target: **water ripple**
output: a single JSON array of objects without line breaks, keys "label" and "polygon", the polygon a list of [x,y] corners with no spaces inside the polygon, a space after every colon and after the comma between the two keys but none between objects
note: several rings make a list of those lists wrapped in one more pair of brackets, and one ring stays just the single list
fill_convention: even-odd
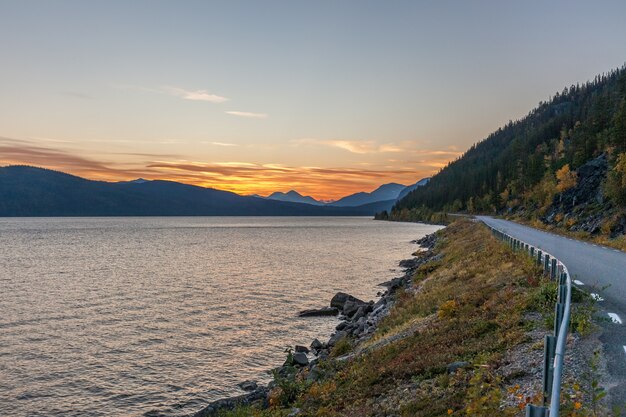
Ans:
[{"label": "water ripple", "polygon": [[59,416],[180,416],[195,412],[213,399],[242,393],[235,385],[245,379],[268,381],[268,370],[283,362],[285,345],[307,344],[314,338],[328,337],[337,321],[332,318],[301,319],[294,316],[297,310],[325,305],[336,291],[347,291],[367,300],[374,297],[378,283],[394,277],[396,263],[415,248],[408,242],[435,229],[429,226],[371,221],[363,218],[44,218],[40,219],[0,219],[0,375],[0,415]]}]

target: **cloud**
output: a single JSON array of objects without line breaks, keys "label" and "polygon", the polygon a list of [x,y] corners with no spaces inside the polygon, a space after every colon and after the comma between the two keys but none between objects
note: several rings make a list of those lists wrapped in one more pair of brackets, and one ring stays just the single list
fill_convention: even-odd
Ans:
[{"label": "cloud", "polygon": [[406,150],[403,147],[389,143],[379,145],[375,141],[369,140],[338,140],[334,139],[328,140],[324,140],[309,138],[305,138],[301,139],[292,140],[292,143],[299,144],[303,144],[318,145],[334,147],[358,154],[387,153],[403,152]]},{"label": "cloud", "polygon": [[248,118],[263,119],[267,118],[269,114],[262,113],[258,113],[239,111],[227,111],[224,113],[231,115]]},{"label": "cloud", "polygon": [[405,153],[403,154],[430,156],[443,156],[447,158],[453,158],[463,153],[450,146],[447,150],[438,150],[420,149],[418,141],[404,141],[397,143],[387,143],[379,144],[375,141],[371,140],[348,140],[326,139],[302,138],[293,140],[290,142],[295,145],[314,145],[334,147],[357,154]]},{"label": "cloud", "polygon": [[230,100],[225,97],[210,93],[206,90],[197,90],[191,91],[176,87],[166,86],[162,89],[167,93],[187,100],[198,101],[205,101],[213,103],[222,103]]},{"label": "cloud", "polygon": [[104,161],[97,161],[66,150],[39,146],[27,140],[23,140],[0,137],[0,164],[7,165],[29,165],[43,167],[85,176],[92,178],[131,178],[143,175],[145,170],[137,170],[127,167],[114,168],[116,164]]},{"label": "cloud", "polygon": [[204,141],[200,143],[224,147],[234,147],[239,146],[239,145],[231,143],[219,142],[210,142]]},{"label": "cloud", "polygon": [[204,101],[219,104],[230,100],[229,98],[210,93],[206,90],[187,90],[179,87],[165,86],[158,88],[149,88],[141,86],[126,84],[120,84],[114,83],[110,85],[114,88],[125,90],[131,90],[149,93],[164,94],[182,98],[182,99],[196,101]]},{"label": "cloud", "polygon": [[[424,177],[432,175],[456,156],[456,150],[414,150],[410,152],[392,154],[396,159],[386,159],[366,166],[352,167],[291,166],[275,163],[262,164],[242,161],[204,162],[184,160],[185,156],[170,154],[124,153],[128,158],[118,157],[110,153],[101,153],[99,158],[85,156],[84,152],[65,148],[63,143],[20,140],[0,137],[0,165],[17,164],[38,166],[57,170],[88,178],[109,181],[128,180],[138,178],[170,180],[246,194],[254,193],[264,195],[274,191],[287,191],[293,189],[320,199],[335,199],[359,191],[371,191],[383,183],[394,182],[411,184]],[[358,151],[377,149],[381,146],[366,142],[366,146],[353,148]],[[100,159],[104,155],[111,155],[112,160]],[[406,144],[394,144],[403,149],[407,148]]]}]

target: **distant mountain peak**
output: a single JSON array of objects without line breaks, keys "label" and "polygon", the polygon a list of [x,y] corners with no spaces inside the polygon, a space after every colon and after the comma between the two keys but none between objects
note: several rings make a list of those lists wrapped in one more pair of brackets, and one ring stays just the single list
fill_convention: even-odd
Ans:
[{"label": "distant mountain peak", "polygon": [[304,196],[293,189],[285,193],[283,192],[275,192],[266,197],[267,199],[292,202],[302,203],[316,205],[323,205],[325,204],[317,200],[310,196]]},{"label": "distant mountain peak", "polygon": [[388,183],[380,186],[371,192],[359,192],[342,198],[330,204],[331,206],[344,207],[351,207],[383,201],[396,200],[398,196],[406,187],[405,185],[394,183]]}]

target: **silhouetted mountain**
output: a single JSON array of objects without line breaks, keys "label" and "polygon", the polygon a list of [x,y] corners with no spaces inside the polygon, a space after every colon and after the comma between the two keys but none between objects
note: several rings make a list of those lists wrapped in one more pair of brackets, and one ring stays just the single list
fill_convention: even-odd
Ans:
[{"label": "silhouetted mountain", "polygon": [[430,180],[430,176],[422,179],[414,184],[411,185],[404,188],[400,193],[397,198],[397,200],[399,200],[403,198],[407,195],[412,191],[419,187],[426,185]]},{"label": "silhouetted mountain", "polygon": [[356,215],[369,216],[380,210],[379,205],[346,208],[322,206],[272,200],[254,197],[241,196],[234,193],[173,182],[156,180],[141,182],[134,181],[113,183],[89,180],[56,171],[26,166],[11,166],[0,168],[0,216],[143,216],[222,215],[227,216],[250,215],[271,216],[290,215],[294,216],[345,215]]},{"label": "silhouetted mountain", "polygon": [[402,184],[392,183],[382,185],[371,193],[363,192],[356,193],[342,198],[332,203],[328,204],[329,206],[338,207],[353,207],[378,202],[390,200],[396,200],[398,196],[406,186]]},{"label": "silhouetted mountain", "polygon": [[281,201],[285,201],[316,205],[323,205],[324,203],[317,201],[313,197],[309,196],[303,196],[294,190],[292,190],[286,193],[280,192],[275,192],[265,198],[269,199]]}]

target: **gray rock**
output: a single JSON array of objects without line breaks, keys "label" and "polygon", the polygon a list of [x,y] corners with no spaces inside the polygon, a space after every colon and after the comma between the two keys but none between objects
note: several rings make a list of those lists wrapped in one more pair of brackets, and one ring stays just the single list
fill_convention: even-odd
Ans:
[{"label": "gray rock", "polygon": [[258,388],[258,384],[254,381],[247,380],[238,384],[238,387],[245,391],[249,391],[248,392],[256,390]]},{"label": "gray rock", "polygon": [[309,363],[308,358],[305,353],[299,352],[297,352],[292,355],[294,365],[306,366]]},{"label": "gray rock", "polygon": [[366,314],[364,305],[358,308],[352,319],[353,320],[359,321],[360,319],[364,318],[365,314]]},{"label": "gray rock", "polygon": [[461,361],[456,361],[458,362],[453,362],[447,365],[447,371],[450,373],[454,373],[459,369],[468,367],[470,364],[469,362]]},{"label": "gray rock", "polygon": [[315,365],[313,366],[312,366],[307,376],[307,382],[313,382],[319,380],[322,375],[322,374],[319,370],[319,368]]},{"label": "gray rock", "polygon": [[326,316],[336,316],[339,312],[338,308],[332,307],[325,307],[318,309],[309,309],[301,311],[298,314],[299,317],[305,317]]},{"label": "gray rock", "polygon": [[314,339],[311,344],[310,347],[315,350],[320,350],[324,348],[324,344],[317,339]]},{"label": "gray rock", "polygon": [[296,345],[295,348],[295,352],[298,352],[305,353],[305,354],[310,352],[310,351],[307,347],[299,345]]},{"label": "gray rock", "polygon": [[369,308],[371,309],[371,305],[367,303],[360,301],[347,300],[344,306],[343,312],[346,316],[350,317],[354,316],[361,306],[364,310],[364,312],[367,312],[368,307]]},{"label": "gray rock", "polygon": [[332,336],[328,342],[329,347],[330,346],[333,346],[340,340],[347,336],[349,334],[345,331],[338,331]]},{"label": "gray rock", "polygon": [[343,321],[336,326],[336,330],[344,330],[348,324],[347,322]]},{"label": "gray rock", "polygon": [[361,300],[346,293],[338,292],[333,297],[329,305],[343,311],[344,306],[347,301],[351,301],[363,304],[365,302]]}]

